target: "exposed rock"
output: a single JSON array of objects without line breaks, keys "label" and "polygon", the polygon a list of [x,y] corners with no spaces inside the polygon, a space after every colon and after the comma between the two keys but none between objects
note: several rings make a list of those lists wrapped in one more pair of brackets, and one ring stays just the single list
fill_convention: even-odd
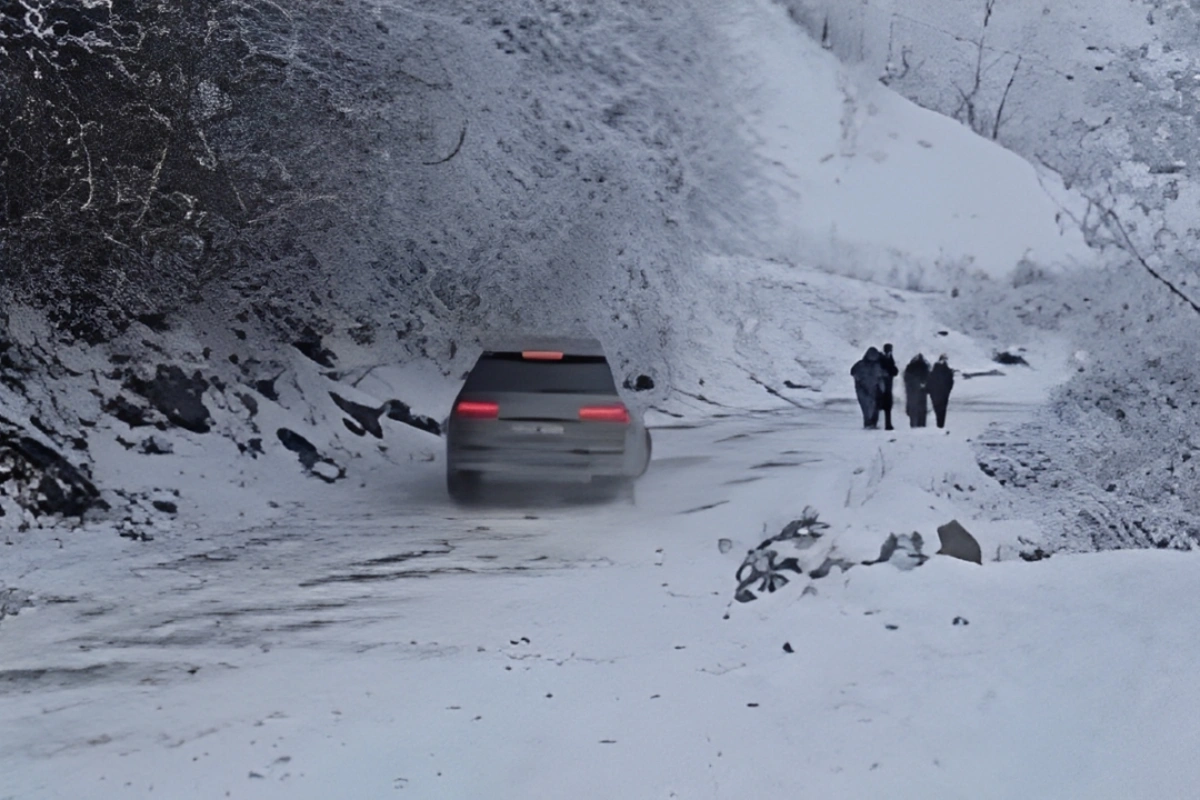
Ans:
[{"label": "exposed rock", "polygon": [[940,548],[936,554],[945,555],[978,564],[982,564],[981,548],[978,542],[957,520],[953,520],[946,524],[941,526],[937,530],[940,541]]},{"label": "exposed rock", "polygon": [[829,575],[835,567],[844,572],[852,567],[853,563],[844,559],[832,557],[827,557],[821,565],[816,569],[809,572],[809,577],[815,579],[823,578]]},{"label": "exposed rock", "polygon": [[253,417],[257,415],[259,408],[257,400],[253,396],[246,393],[239,393],[236,395],[248,411],[251,417]]},{"label": "exposed rock", "polygon": [[351,416],[361,430],[357,431],[347,423],[348,429],[361,436],[363,432],[368,432],[376,438],[383,438],[383,432],[380,423],[380,418],[387,407],[387,403],[379,408],[372,408],[346,399],[334,392],[329,392],[330,396],[338,407]]},{"label": "exposed rock", "polygon": [[652,378],[644,374],[640,374],[634,378],[627,378],[623,383],[624,388],[634,391],[647,391],[655,388],[655,383]]},{"label": "exposed rock", "polygon": [[890,534],[882,545],[879,557],[873,561],[865,561],[863,565],[869,565],[887,562],[903,570],[912,569],[925,563],[930,557],[923,553],[923,538],[917,531],[910,534]]},{"label": "exposed rock", "polygon": [[134,375],[129,376],[124,384],[126,388],[144,397],[173,424],[196,433],[207,433],[210,429],[211,416],[202,399],[210,384],[198,371],[188,377],[179,366],[158,365],[154,379],[144,380]]},{"label": "exposed rock", "polygon": [[1014,353],[1007,351],[999,351],[993,354],[993,361],[1003,365],[1022,365],[1029,366],[1028,362],[1018,353]]},{"label": "exposed rock", "polygon": [[288,449],[297,454],[301,463],[309,473],[327,482],[332,483],[344,477],[346,471],[330,459],[321,455],[314,445],[301,435],[287,428],[280,428],[277,432],[277,436],[282,444]]},{"label": "exposed rock", "polygon": [[393,399],[385,402],[383,409],[389,419],[399,421],[438,436],[442,434],[441,425],[435,420],[426,416],[412,414],[410,407],[401,401]]},{"label": "exposed rock", "polygon": [[146,455],[168,455],[174,453],[174,446],[168,441],[160,439],[154,436],[150,436],[141,441],[139,447],[139,452]]},{"label": "exposed rock", "polygon": [[23,435],[6,425],[0,425],[0,495],[11,497],[17,505],[37,515],[59,515],[79,517],[93,507],[108,508],[96,487],[83,473],[52,448],[27,435]]},{"label": "exposed rock", "polygon": [[104,403],[103,410],[133,428],[147,426],[152,424],[148,417],[150,409],[136,405],[121,395],[117,395]]},{"label": "exposed rock", "polygon": [[293,346],[304,355],[321,366],[332,369],[335,365],[337,358],[335,354],[323,345],[321,336],[310,327],[304,330],[299,339],[293,342]]},{"label": "exposed rock", "polygon": [[269,379],[261,379],[254,382],[254,387],[257,392],[268,400],[275,402],[279,402],[279,396],[275,386],[276,377]]}]

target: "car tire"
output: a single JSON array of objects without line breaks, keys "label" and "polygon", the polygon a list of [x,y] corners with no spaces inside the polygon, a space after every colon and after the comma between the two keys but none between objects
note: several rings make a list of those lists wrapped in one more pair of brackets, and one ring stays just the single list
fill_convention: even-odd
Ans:
[{"label": "car tire", "polygon": [[478,500],[481,488],[482,476],[478,472],[453,469],[448,469],[446,475],[447,490],[451,499],[458,503],[470,503]]},{"label": "car tire", "polygon": [[592,483],[601,493],[606,500],[622,502],[631,505],[635,503],[634,479],[627,477],[606,477],[593,479]]},{"label": "car tire", "polygon": [[652,457],[652,438],[648,428],[644,430],[645,455],[645,459],[638,474],[638,478],[645,474],[649,467]]}]

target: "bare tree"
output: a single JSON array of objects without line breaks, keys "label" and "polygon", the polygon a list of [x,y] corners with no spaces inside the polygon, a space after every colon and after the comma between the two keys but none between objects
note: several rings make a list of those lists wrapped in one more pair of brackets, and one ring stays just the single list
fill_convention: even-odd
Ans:
[{"label": "bare tree", "polygon": [[983,20],[978,37],[966,40],[974,46],[974,61],[970,84],[966,88],[954,82],[954,87],[959,97],[959,103],[952,113],[953,117],[960,120],[977,133],[992,139],[998,138],[1008,97],[1021,66],[1023,56],[1018,54],[1010,74],[994,111],[988,111],[983,107],[985,80],[986,75],[1006,57],[1012,55],[1006,51],[1000,52],[990,63],[986,63],[991,48],[986,44],[988,29],[998,0],[985,0]]}]

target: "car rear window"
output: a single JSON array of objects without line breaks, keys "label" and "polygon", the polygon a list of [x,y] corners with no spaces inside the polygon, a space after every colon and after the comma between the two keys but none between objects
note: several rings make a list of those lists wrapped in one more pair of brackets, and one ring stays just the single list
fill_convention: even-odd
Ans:
[{"label": "car rear window", "polygon": [[519,353],[489,353],[481,357],[467,378],[463,391],[616,394],[616,388],[609,365],[603,356],[565,356],[560,360],[527,360]]}]

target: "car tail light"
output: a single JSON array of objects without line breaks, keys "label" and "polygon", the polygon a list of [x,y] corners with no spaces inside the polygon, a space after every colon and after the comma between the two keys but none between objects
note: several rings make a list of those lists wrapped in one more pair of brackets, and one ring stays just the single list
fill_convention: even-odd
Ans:
[{"label": "car tail light", "polygon": [[455,405],[454,414],[457,418],[474,419],[497,419],[499,414],[499,404],[494,402],[474,401],[461,401]]},{"label": "car tail light", "polygon": [[584,421],[614,422],[627,424],[632,420],[625,405],[621,403],[616,404],[581,407],[579,411],[579,420]]},{"label": "car tail light", "polygon": [[556,351],[547,351],[531,350],[522,352],[522,358],[526,360],[561,361],[564,357],[564,353]]}]

